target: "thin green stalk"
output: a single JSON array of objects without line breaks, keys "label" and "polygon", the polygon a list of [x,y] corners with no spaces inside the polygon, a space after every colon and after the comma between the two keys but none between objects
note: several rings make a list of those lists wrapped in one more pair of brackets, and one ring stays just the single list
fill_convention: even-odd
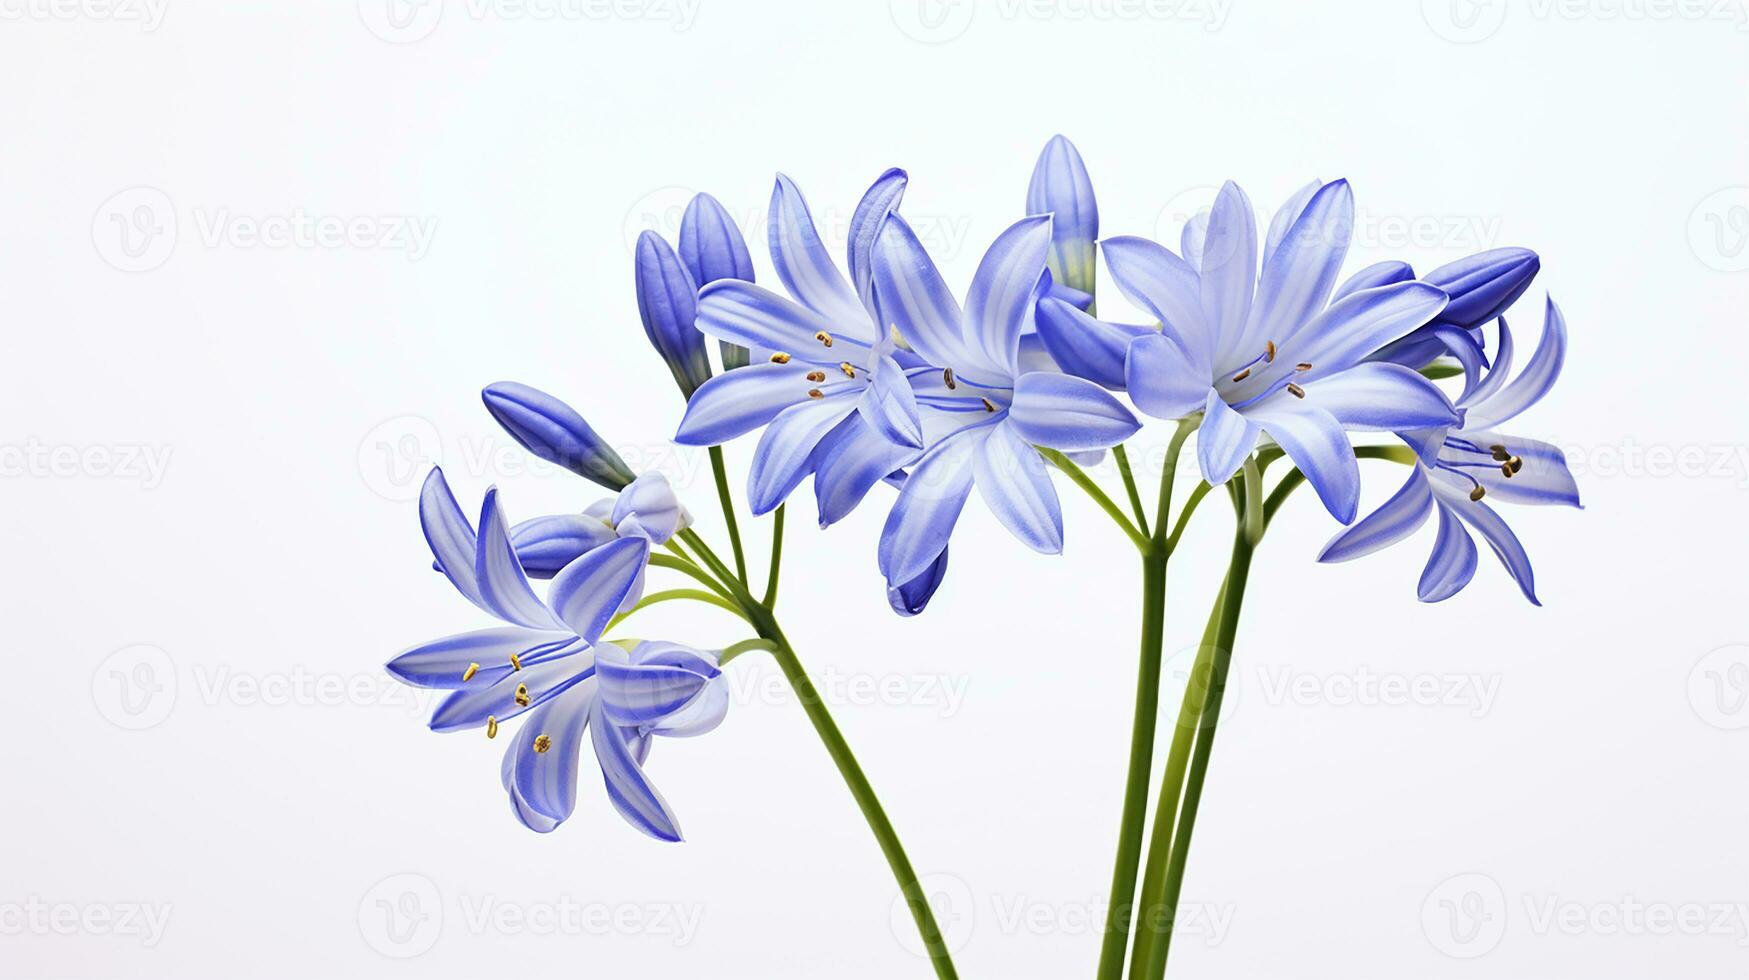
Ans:
[{"label": "thin green stalk", "polygon": [[1118,505],[1078,466],[1061,452],[1043,447],[1037,447],[1039,452],[1093,499],[1144,554],[1151,546],[1151,540],[1142,534]]},{"label": "thin green stalk", "polygon": [[680,556],[661,554],[652,554],[649,558],[650,565],[679,571],[704,584],[723,599],[734,600],[733,594],[710,575],[686,558],[682,552]]},{"label": "thin green stalk", "polygon": [[740,641],[724,648],[719,658],[719,666],[727,665],[730,661],[744,653],[755,650],[774,651],[777,647],[773,641],[762,637]]},{"label": "thin green stalk", "polygon": [[725,610],[746,621],[748,619],[739,606],[714,592],[692,589],[671,589],[648,594],[642,598],[629,609],[618,614],[611,619],[607,628],[610,630],[635,612],[667,601],[688,600],[706,603]]},{"label": "thin green stalk", "polygon": [[779,505],[775,512],[772,534],[767,587],[761,605],[768,609],[774,609],[776,601],[780,574],[784,533],[785,505]]},{"label": "thin green stalk", "polygon": [[1202,501],[1213,489],[1212,485],[1202,482],[1194,489],[1181,510],[1178,520],[1167,540],[1166,544],[1169,552],[1175,551],[1180,539],[1191,516]]},{"label": "thin green stalk", "polygon": [[[682,542],[697,556],[697,561],[717,575],[725,586],[740,592],[745,593],[744,584],[740,580],[693,529],[679,531],[675,538]],[[671,539],[670,546],[678,550],[678,545]]]},{"label": "thin green stalk", "polygon": [[737,571],[737,578],[745,585],[748,581],[745,558],[734,507],[727,479],[725,459],[720,446],[711,446],[709,450],[716,486],[727,527]]},{"label": "thin green stalk", "polygon": [[1145,536],[1150,535],[1149,524],[1136,481],[1124,446],[1120,444],[1112,448],[1113,456],[1126,489],[1135,519],[1135,523],[1141,534]]}]

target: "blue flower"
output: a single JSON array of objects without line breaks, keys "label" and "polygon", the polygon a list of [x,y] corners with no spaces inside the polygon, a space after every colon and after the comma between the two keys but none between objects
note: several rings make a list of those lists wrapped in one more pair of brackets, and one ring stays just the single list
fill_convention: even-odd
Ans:
[{"label": "blue flower", "polygon": [[666,239],[647,229],[639,237],[636,248],[634,268],[637,303],[648,340],[668,365],[681,392],[688,397],[711,377],[711,369],[703,338],[696,329],[698,285]]},{"label": "blue flower", "polygon": [[1539,605],[1528,555],[1508,525],[1484,500],[1521,504],[1580,506],[1577,485],[1559,449],[1547,443],[1506,434],[1496,429],[1538,402],[1554,385],[1566,356],[1566,324],[1553,300],[1547,302],[1543,335],[1527,368],[1508,383],[1513,361],[1513,337],[1504,317],[1499,320],[1499,350],[1493,366],[1481,383],[1458,401],[1464,420],[1458,428],[1402,433],[1420,456],[1404,486],[1384,505],[1331,540],[1318,557],[1323,562],[1347,561],[1386,547],[1417,530],[1436,509],[1440,525],[1434,549],[1417,588],[1421,601],[1443,601],[1467,586],[1477,567],[1477,551],[1465,525],[1482,535],[1531,603]]},{"label": "blue flower", "polygon": [[619,491],[634,479],[634,474],[615,450],[597,435],[578,412],[557,398],[529,386],[513,382],[499,382],[486,387],[482,393],[483,402],[496,421],[522,446],[539,458],[558,464],[611,490]]},{"label": "blue flower", "polygon": [[1134,339],[1128,350],[1124,377],[1131,397],[1142,412],[1170,420],[1202,413],[1197,449],[1203,477],[1214,485],[1230,479],[1265,434],[1299,467],[1330,513],[1345,524],[1354,520],[1359,500],[1359,468],[1344,430],[1392,431],[1451,425],[1457,420],[1450,401],[1432,383],[1401,364],[1363,363],[1366,356],[1435,318],[1448,302],[1443,290],[1423,282],[1406,281],[1343,291],[1331,299],[1351,235],[1354,213],[1352,193],[1346,180],[1303,187],[1274,218],[1260,249],[1250,201],[1234,183],[1225,184],[1205,221],[1194,221],[1184,230],[1183,259],[1151,241],[1120,237],[1104,241],[1106,261],[1125,296],[1159,320],[1162,328]]},{"label": "blue flower", "polygon": [[[1431,322],[1375,353],[1371,359],[1400,363],[1419,370],[1443,354],[1450,353],[1463,364],[1468,386],[1473,386],[1486,363],[1481,327],[1511,306],[1531,284],[1540,269],[1540,259],[1533,251],[1516,246],[1480,252],[1435,269],[1422,278],[1449,294],[1448,306]],[[1380,263],[1358,274],[1375,285],[1416,278],[1411,268],[1403,262]]]},{"label": "blue flower", "polygon": [[[682,217],[679,234],[679,256],[694,281],[700,288],[720,279],[756,280],[749,250],[738,227],[721,203],[709,194],[699,193],[690,201]],[[727,342],[720,342],[722,361],[725,371],[749,364],[749,352],[745,347]]]},{"label": "blue flower", "polygon": [[438,566],[463,596],[507,625],[442,638],[410,648],[386,665],[392,676],[411,685],[450,691],[434,712],[429,727],[440,732],[484,727],[493,738],[503,722],[528,713],[530,721],[512,738],[502,766],[503,783],[517,818],[536,832],[550,832],[574,812],[582,737],[587,729],[614,807],[634,826],[657,839],[679,841],[679,824],[642,769],[654,735],[696,735],[715,727],[727,709],[727,691],[713,655],[666,643],[642,643],[628,653],[600,636],[643,572],[651,545],[647,537],[633,535],[602,544],[570,562],[554,575],[545,602],[536,596],[516,552],[494,488],[485,495],[477,533],[458,506],[440,470],[433,470],[422,489],[419,506],[422,527]]},{"label": "blue flower", "polygon": [[1098,212],[1092,184],[1085,165],[1075,146],[1063,135],[1056,135],[1043,148],[1033,171],[1026,198],[1026,214],[1031,215],[1053,215],[1052,240],[1046,263],[1057,286],[1071,289],[1090,297],[1095,287],[1096,263],[1095,243],[1098,236]]},{"label": "blue flower", "polygon": [[919,581],[939,583],[939,567],[959,514],[974,485],[999,521],[1027,545],[1045,554],[1061,551],[1063,532],[1060,505],[1036,445],[1066,451],[1102,449],[1122,442],[1140,427],[1133,415],[1112,396],[1087,380],[1053,372],[1021,370],[1020,339],[1046,277],[1046,257],[1052,241],[1050,216],[1027,217],[1004,231],[983,257],[961,308],[911,228],[897,214],[888,217],[876,240],[873,264],[875,294],[882,321],[895,325],[912,350],[930,366],[909,369],[930,445],[912,469],[884,526],[878,558],[889,588],[901,590],[895,608],[916,604],[903,595]]},{"label": "blue flower", "polygon": [[851,221],[849,251],[850,283],[839,273],[816,230],[801,193],[787,177],[779,175],[771,203],[770,248],[778,274],[794,301],[743,280],[723,279],[708,284],[700,293],[698,325],[709,336],[752,349],[757,363],[712,379],[693,395],[675,438],[684,445],[716,445],[765,426],[751,469],[748,494],[750,508],[758,515],[774,509],[812,473],[822,526],[832,523],[854,508],[873,485],[915,459],[923,445],[916,403],[890,339],[872,316],[868,251],[881,221],[898,203],[906,181],[903,171],[889,170],[866,192]]}]

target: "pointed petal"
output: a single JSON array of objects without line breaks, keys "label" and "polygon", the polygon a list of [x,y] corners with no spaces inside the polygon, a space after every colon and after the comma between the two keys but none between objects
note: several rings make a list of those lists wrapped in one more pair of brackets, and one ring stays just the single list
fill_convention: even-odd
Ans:
[{"label": "pointed petal", "polygon": [[1534,588],[1534,574],[1527,554],[1516,536],[1499,514],[1483,502],[1470,500],[1462,491],[1435,482],[1434,487],[1436,496],[1473,529],[1481,535],[1518,585],[1525,596],[1533,605],[1541,605]]},{"label": "pointed petal", "polygon": [[1000,368],[983,356],[982,349],[969,346],[962,335],[963,313],[933,262],[911,228],[898,214],[888,216],[877,237],[872,261],[876,302],[882,325],[896,326],[907,343],[930,364],[951,369],[968,379],[989,385],[1007,381]]},{"label": "pointed petal", "polygon": [[437,566],[464,597],[483,609],[491,610],[483,601],[475,572],[476,536],[473,528],[457,503],[440,468],[434,467],[422,485],[419,501],[419,515],[422,529]]},{"label": "pointed petal", "polygon": [[1202,312],[1199,279],[1192,266],[1163,247],[1146,239],[1124,236],[1105,240],[1102,245],[1111,274],[1119,289],[1130,302],[1151,313],[1160,320],[1165,331],[1174,336],[1206,378],[1212,374],[1213,339]]},{"label": "pointed petal", "polygon": [[1286,395],[1286,401],[1267,400],[1247,410],[1248,417],[1261,425],[1266,433],[1278,443],[1304,475],[1333,517],[1345,525],[1354,521],[1358,509],[1360,486],[1359,468],[1350,443],[1337,419],[1327,411]]},{"label": "pointed petal", "polygon": [[1035,313],[1037,335],[1055,363],[1067,373],[1085,378],[1108,388],[1121,391],[1125,386],[1125,361],[1130,342],[1136,338],[1153,335],[1153,331],[1146,327],[1100,321],[1056,296],[1045,296],[1038,304]]},{"label": "pointed petal", "polygon": [[512,739],[512,743],[507,749],[508,781],[514,804],[525,825],[540,832],[549,832],[573,814],[577,799],[577,784],[582,754],[583,739],[597,695],[595,683],[586,680],[553,698],[534,711]]},{"label": "pointed petal", "polygon": [[907,479],[884,525],[878,552],[878,564],[890,587],[908,583],[924,573],[946,546],[973,484],[974,459],[978,446],[994,426],[990,423],[979,423],[948,436],[923,456]]},{"label": "pointed petal", "polygon": [[1418,583],[1418,598],[1424,602],[1437,602],[1453,596],[1471,581],[1477,566],[1477,551],[1472,539],[1448,505],[1439,503],[1439,527],[1435,545]]},{"label": "pointed petal", "polygon": [[1289,338],[1278,342],[1283,350],[1270,367],[1253,378],[1255,385],[1267,387],[1294,370],[1297,362],[1313,363],[1313,369],[1303,373],[1299,381],[1303,385],[1346,369],[1364,360],[1369,354],[1429,321],[1443,306],[1446,298],[1438,289],[1416,280],[1357,292],[1339,302],[1334,303]]},{"label": "pointed petal", "polygon": [[752,282],[756,276],[748,247],[736,223],[719,201],[708,193],[699,193],[691,199],[682,217],[679,233],[679,257],[698,287],[720,279],[734,279]]},{"label": "pointed petal", "polygon": [[[836,323],[809,309],[764,288],[735,280],[720,280],[703,288],[699,293],[698,328],[715,338],[763,351],[781,352],[806,363],[834,366],[845,359],[861,365],[870,340],[862,336],[870,330],[866,314],[855,320]],[[822,331],[834,339],[834,347],[828,347],[816,338]]]},{"label": "pointed petal", "polygon": [[1033,216],[1015,223],[1000,234],[982,259],[967,292],[964,316],[967,343],[981,350],[987,363],[995,364],[1010,378],[1015,374],[1019,337],[1031,314],[1036,288],[1045,272],[1045,258],[1050,246],[1052,219],[1048,216]]},{"label": "pointed petal", "polygon": [[1042,372],[1024,374],[1015,382],[1014,397],[1007,419],[1017,434],[1027,442],[1065,451],[1085,451],[1107,448],[1123,442],[1140,428],[1140,424],[1116,397],[1089,381],[1068,375]]},{"label": "pointed petal", "polygon": [[846,417],[817,447],[814,485],[820,524],[824,528],[848,515],[862,500],[870,489],[887,476],[910,464],[920,455],[919,451],[895,444],[871,428],[859,414]]},{"label": "pointed petal", "polygon": [[1228,181],[1222,188],[1211,211],[1200,267],[1200,306],[1217,353],[1213,364],[1220,366],[1249,360],[1256,352],[1242,346],[1246,339],[1246,326],[1254,296],[1257,272],[1257,232],[1254,214],[1250,201],[1235,183]]},{"label": "pointed petal", "polygon": [[874,340],[861,325],[867,322],[866,314],[857,297],[835,265],[817,231],[802,193],[788,177],[779,174],[770,201],[769,248],[778,275],[788,292],[804,305],[844,331],[859,327],[856,338],[866,345]]},{"label": "pointed petal", "polygon": [[1052,242],[1048,261],[1053,275],[1066,286],[1086,292],[1093,292],[1096,269],[1094,243],[1098,236],[1098,212],[1092,184],[1084,162],[1074,145],[1062,135],[1055,135],[1043,148],[1033,171],[1026,198],[1026,214],[1031,215],[1053,215]]},{"label": "pointed petal", "polygon": [[1267,232],[1261,264],[1267,269],[1274,254],[1304,211],[1308,203],[1323,185],[1322,180],[1314,179],[1294,192],[1274,215]]},{"label": "pointed petal", "polygon": [[1235,349],[1247,359],[1263,349],[1268,340],[1284,340],[1323,309],[1332,291],[1352,238],[1354,218],[1353,192],[1345,179],[1321,186],[1311,197],[1263,268],[1244,338]]},{"label": "pointed petal", "polygon": [[1134,404],[1149,416],[1165,419],[1179,419],[1203,409],[1208,398],[1214,395],[1207,372],[1199,372],[1188,354],[1171,338],[1158,334],[1149,334],[1133,341],[1127,354],[1125,373],[1127,390]]},{"label": "pointed petal", "polygon": [[565,514],[540,517],[518,523],[510,529],[511,543],[526,573],[532,578],[549,578],[585,552],[617,538],[613,527],[599,519],[581,514]]},{"label": "pointed petal", "polygon": [[[1580,506],[1579,492],[1574,478],[1560,449],[1548,443],[1487,430],[1473,431],[1466,429],[1453,435],[1479,447],[1505,446],[1510,454],[1522,460],[1522,468],[1507,478],[1501,470],[1468,468],[1464,470],[1484,486],[1488,500],[1515,504]],[[1478,457],[1447,449],[1447,459],[1473,462]]]},{"label": "pointed petal", "polygon": [[[1398,364],[1374,362],[1360,364],[1305,387],[1305,404],[1319,407],[1333,415],[1344,428],[1366,431],[1398,431],[1457,425],[1458,416],[1447,396],[1432,382],[1417,372]],[[1283,396],[1272,396],[1271,402]]]},{"label": "pointed petal", "polygon": [[499,504],[496,487],[487,491],[482,507],[475,559],[475,574],[479,585],[482,603],[487,610],[511,623],[536,629],[559,629],[561,624],[535,594],[510,542],[508,525]]},{"label": "pointed petal", "polygon": [[699,388],[687,402],[685,413],[674,439],[680,445],[699,446],[718,445],[765,425],[781,411],[806,399],[810,385],[803,380],[808,367],[767,362],[753,365],[715,377]]},{"label": "pointed petal", "polygon": [[1204,210],[1191,216],[1181,231],[1180,242],[1182,256],[1189,266],[1200,274],[1210,221],[1210,211]]},{"label": "pointed petal", "polygon": [[549,603],[567,627],[592,644],[596,642],[609,621],[635,586],[649,554],[650,543],[642,537],[624,537],[592,550],[572,562],[554,576],[549,591]]},{"label": "pointed petal", "polygon": [[1456,402],[1458,406],[1465,409],[1485,402],[1503,388],[1511,373],[1516,353],[1514,337],[1506,319],[1503,315],[1497,321],[1498,339],[1496,353],[1491,367],[1479,383]]},{"label": "pointed petal", "polygon": [[1027,546],[1042,553],[1056,554],[1062,551],[1063,531],[1060,504],[1043,460],[1029,442],[1017,432],[1011,419],[995,425],[987,438],[983,439],[974,457],[974,481],[986,505],[1002,524]]},{"label": "pointed petal", "polygon": [[1353,274],[1338,287],[1332,297],[1331,302],[1336,302],[1358,291],[1415,279],[1413,268],[1407,263],[1399,261],[1383,261],[1366,267]]},{"label": "pointed petal", "polygon": [[925,446],[916,397],[903,369],[891,355],[877,346],[877,351],[872,353],[867,385],[858,402],[858,410],[871,427],[889,441],[906,448],[920,450]]},{"label": "pointed petal", "polygon": [[945,545],[938,556],[923,573],[908,581],[895,586],[889,585],[887,590],[888,600],[892,609],[901,616],[916,616],[925,609],[944,579],[948,560],[948,549]]},{"label": "pointed petal", "polygon": [[749,474],[748,505],[755,515],[763,514],[775,509],[812,470],[815,449],[844,418],[856,410],[859,400],[846,392],[792,406],[777,416],[766,429],[755,452]]},{"label": "pointed petal", "polygon": [[1540,401],[1555,384],[1563,367],[1566,353],[1567,337],[1565,318],[1551,298],[1546,305],[1544,329],[1536,351],[1522,372],[1495,395],[1470,407],[1466,414],[1465,428],[1491,428],[1514,418]]},{"label": "pointed petal", "polygon": [[865,309],[874,311],[872,252],[881,225],[889,213],[897,210],[907,185],[908,175],[900,168],[891,168],[880,175],[864,194],[853,214],[849,225],[848,259],[852,282]]},{"label": "pointed petal", "polygon": [[610,799],[626,821],[653,838],[676,843],[682,839],[678,823],[668,805],[644,773],[641,765],[628,742],[628,734],[606,719],[604,700],[598,698],[592,707],[589,731],[598,761],[602,770]]},{"label": "pointed petal", "polygon": [[1332,563],[1352,560],[1382,549],[1408,536],[1423,525],[1433,505],[1433,495],[1419,467],[1411,467],[1408,480],[1395,494],[1375,511],[1335,535],[1324,547],[1317,557],[1318,562]]},{"label": "pointed petal", "polygon": [[1204,406],[1204,419],[1198,431],[1197,446],[1199,463],[1205,482],[1216,485],[1224,483],[1238,470],[1255,446],[1261,429],[1258,424],[1235,411],[1223,401],[1216,391],[1208,389]]},{"label": "pointed petal", "polygon": [[[453,635],[424,643],[404,651],[386,665],[386,670],[399,681],[415,686],[440,689],[459,689],[465,686],[487,685],[512,670],[510,657],[568,637],[564,634],[513,627],[497,627]],[[464,682],[463,677],[471,665],[478,665],[473,677]]]}]

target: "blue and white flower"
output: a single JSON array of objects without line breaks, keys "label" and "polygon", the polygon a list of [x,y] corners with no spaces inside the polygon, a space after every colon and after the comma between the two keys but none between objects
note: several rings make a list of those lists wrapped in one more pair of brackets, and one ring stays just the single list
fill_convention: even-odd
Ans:
[{"label": "blue and white flower", "polygon": [[728,694],[714,655],[666,643],[642,643],[628,652],[600,638],[644,570],[651,545],[648,537],[634,534],[592,548],[553,575],[545,601],[537,597],[514,548],[495,488],[485,495],[477,532],[458,506],[440,470],[433,470],[421,491],[420,520],[434,559],[459,593],[506,625],[441,638],[409,649],[386,665],[391,675],[411,685],[449,691],[432,716],[429,727],[440,732],[482,728],[495,738],[504,722],[527,714],[530,720],[511,740],[502,769],[503,783],[517,817],[534,831],[549,832],[573,814],[583,735],[587,730],[613,805],[631,825],[660,840],[680,841],[678,822],[642,769],[655,735],[688,736],[714,729],[726,713]]},{"label": "blue and white flower", "polygon": [[1544,329],[1538,348],[1523,372],[1508,382],[1513,360],[1513,336],[1504,317],[1499,319],[1499,348],[1493,366],[1482,381],[1458,401],[1464,422],[1456,428],[1402,434],[1418,451],[1418,460],[1402,488],[1384,505],[1331,540],[1318,557],[1323,562],[1347,561],[1377,551],[1412,534],[1437,510],[1439,529],[1433,552],[1417,586],[1420,600],[1432,603],[1453,596],[1470,582],[1477,567],[1477,550],[1466,525],[1484,538],[1530,602],[1539,606],[1529,557],[1508,524],[1485,500],[1516,504],[1580,506],[1578,488],[1560,450],[1548,443],[1507,434],[1497,429],[1540,401],[1557,380],[1566,354],[1566,323],[1552,299],[1546,305]]}]

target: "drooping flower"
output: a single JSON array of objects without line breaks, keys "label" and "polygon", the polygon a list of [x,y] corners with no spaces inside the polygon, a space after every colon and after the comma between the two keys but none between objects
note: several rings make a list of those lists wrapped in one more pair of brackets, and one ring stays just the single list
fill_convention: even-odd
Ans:
[{"label": "drooping flower", "polygon": [[[683,214],[679,232],[679,257],[699,288],[721,279],[755,281],[755,272],[747,245],[738,227],[722,204],[710,194],[700,193],[692,198]],[[747,348],[728,342],[720,342],[722,361],[725,371],[747,366],[750,354]]]},{"label": "drooping flower", "polygon": [[1061,507],[1036,445],[1069,452],[1103,449],[1122,442],[1140,427],[1133,415],[1110,394],[1086,380],[1055,372],[1022,372],[1019,362],[1020,338],[1045,277],[1052,223],[1050,216],[1027,217],[1002,233],[983,257],[961,308],[912,229],[896,213],[887,219],[876,240],[873,264],[876,300],[882,321],[894,324],[915,353],[930,365],[909,370],[931,446],[913,467],[885,524],[878,559],[889,588],[901,590],[927,574],[939,585],[938,569],[959,514],[974,485],[999,521],[1027,545],[1046,554],[1061,551],[1063,535]]},{"label": "drooping flower", "polygon": [[1131,399],[1147,414],[1170,420],[1203,413],[1196,450],[1204,479],[1217,485],[1232,477],[1264,434],[1276,442],[1305,475],[1330,513],[1345,524],[1354,520],[1359,500],[1359,470],[1345,430],[1391,431],[1448,425],[1457,421],[1451,403],[1430,381],[1402,365],[1364,362],[1366,356],[1435,318],[1448,302],[1443,291],[1424,282],[1407,281],[1354,290],[1330,301],[1353,228],[1353,197],[1346,180],[1304,187],[1275,217],[1260,250],[1251,203],[1234,183],[1224,185],[1207,219],[1185,229],[1185,259],[1140,237],[1105,240],[1106,262],[1124,295],[1158,319],[1162,326],[1131,341],[1124,374]]},{"label": "drooping flower", "polygon": [[452,692],[437,706],[429,725],[438,732],[483,728],[494,738],[505,721],[529,713],[529,723],[513,736],[501,772],[516,817],[536,832],[550,832],[574,812],[582,738],[587,728],[612,802],[627,822],[655,838],[678,842],[681,833],[671,811],[642,770],[654,735],[696,735],[715,727],[727,709],[727,691],[713,655],[666,643],[643,643],[628,653],[600,637],[647,563],[650,540],[636,535],[596,546],[554,574],[545,602],[536,596],[513,547],[495,488],[485,495],[477,533],[458,506],[440,470],[433,470],[422,489],[419,507],[422,527],[438,566],[463,596],[507,625],[450,636],[413,647],[390,661],[386,670],[404,683]]},{"label": "drooping flower", "polygon": [[1437,510],[1440,531],[1417,588],[1421,601],[1436,602],[1456,594],[1470,582],[1477,566],[1477,550],[1465,525],[1481,535],[1531,602],[1538,605],[1530,560],[1515,534],[1487,501],[1519,504],[1580,506],[1577,485],[1559,449],[1545,442],[1509,435],[1497,429],[1542,399],[1558,378],[1566,353],[1566,323],[1554,301],[1547,301],[1542,338],[1526,369],[1508,383],[1513,361],[1513,336],[1504,317],[1499,318],[1499,348],[1491,371],[1457,404],[1464,416],[1461,427],[1402,434],[1419,453],[1405,486],[1377,510],[1334,537],[1318,556],[1321,562],[1347,561],[1383,548],[1413,533]]},{"label": "drooping flower", "polygon": [[499,382],[484,388],[482,398],[487,410],[516,441],[535,456],[564,467],[611,490],[620,491],[635,478],[635,474],[614,449],[593,430],[579,413],[561,400],[532,387],[514,382]]},{"label": "drooping flower", "polygon": [[800,192],[788,177],[778,176],[772,199],[769,244],[779,276],[794,301],[746,281],[725,279],[708,284],[700,293],[698,325],[707,335],[752,349],[761,361],[710,380],[690,400],[675,439],[684,445],[716,445],[764,426],[749,477],[749,505],[756,515],[774,510],[808,475],[814,474],[821,524],[830,524],[850,511],[875,484],[913,460],[923,446],[916,403],[887,332],[871,315],[868,251],[881,221],[898,203],[906,181],[903,171],[889,170],[867,192],[852,217],[848,256],[854,287],[838,272],[819,235]]}]

